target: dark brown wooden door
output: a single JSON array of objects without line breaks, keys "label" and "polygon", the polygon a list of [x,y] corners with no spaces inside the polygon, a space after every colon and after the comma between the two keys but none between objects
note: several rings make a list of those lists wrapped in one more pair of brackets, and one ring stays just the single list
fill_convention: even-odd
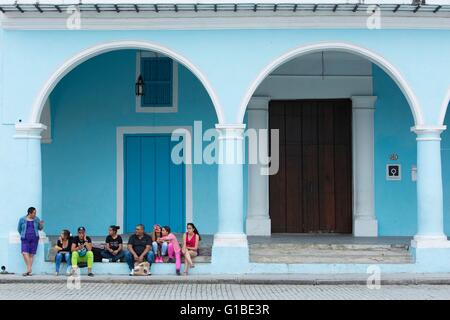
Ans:
[{"label": "dark brown wooden door", "polygon": [[352,174],[351,101],[346,99],[341,100],[271,100],[269,107],[269,128],[280,130],[280,167],[277,174],[269,177],[269,202],[273,233],[300,233],[321,232],[352,233]]}]

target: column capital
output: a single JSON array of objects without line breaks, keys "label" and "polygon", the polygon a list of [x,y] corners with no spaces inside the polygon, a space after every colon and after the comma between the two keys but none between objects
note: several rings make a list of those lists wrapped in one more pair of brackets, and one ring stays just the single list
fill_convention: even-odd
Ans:
[{"label": "column capital", "polygon": [[351,97],[352,103],[352,108],[355,109],[375,109],[375,103],[377,99],[377,96],[353,96]]},{"label": "column capital", "polygon": [[271,98],[270,96],[252,96],[252,97],[249,102],[247,108],[248,111],[268,111],[268,105]]},{"label": "column capital", "polygon": [[218,139],[243,139],[243,134],[246,127],[246,125],[241,123],[235,124],[220,124],[220,123],[215,125],[216,129],[217,130],[218,130],[220,135]]},{"label": "column capital", "polygon": [[440,136],[441,133],[445,130],[446,130],[446,126],[444,125],[428,125],[430,126],[424,125],[416,125],[418,126],[411,127],[411,131],[417,134],[418,135],[436,135]]},{"label": "column capital", "polygon": [[39,123],[17,123],[15,126],[16,134],[15,132],[14,138],[21,139],[41,139],[41,135],[42,131],[46,130],[48,128],[44,125]]}]

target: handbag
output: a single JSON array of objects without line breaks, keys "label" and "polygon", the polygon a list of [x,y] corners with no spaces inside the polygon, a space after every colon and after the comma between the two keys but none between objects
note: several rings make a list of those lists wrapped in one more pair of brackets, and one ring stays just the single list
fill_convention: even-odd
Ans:
[{"label": "handbag", "polygon": [[136,276],[146,276],[150,274],[150,266],[149,262],[143,262],[136,264],[134,268],[134,272],[133,275]]}]

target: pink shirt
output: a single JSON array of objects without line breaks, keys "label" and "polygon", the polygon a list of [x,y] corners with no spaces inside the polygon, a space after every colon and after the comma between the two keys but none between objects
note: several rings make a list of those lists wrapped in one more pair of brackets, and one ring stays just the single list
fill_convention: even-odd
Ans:
[{"label": "pink shirt", "polygon": [[158,238],[164,241],[167,241],[172,244],[175,252],[180,252],[181,250],[179,243],[177,240],[176,236],[174,234],[170,233],[170,234],[164,237]]}]

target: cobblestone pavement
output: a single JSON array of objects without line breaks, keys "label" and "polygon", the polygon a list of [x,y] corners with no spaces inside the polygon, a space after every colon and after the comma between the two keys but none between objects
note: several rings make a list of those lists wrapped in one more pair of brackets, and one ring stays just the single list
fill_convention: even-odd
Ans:
[{"label": "cobblestone pavement", "polygon": [[384,285],[379,289],[370,289],[362,285],[259,285],[237,284],[133,284],[119,283],[115,284],[99,283],[81,283],[82,296],[77,289],[68,290],[66,283],[9,283],[0,285],[0,299],[87,299],[175,299],[179,300],[188,299],[198,300],[213,299],[227,300],[240,299],[272,300],[283,299],[377,299],[450,299],[450,285]]}]

